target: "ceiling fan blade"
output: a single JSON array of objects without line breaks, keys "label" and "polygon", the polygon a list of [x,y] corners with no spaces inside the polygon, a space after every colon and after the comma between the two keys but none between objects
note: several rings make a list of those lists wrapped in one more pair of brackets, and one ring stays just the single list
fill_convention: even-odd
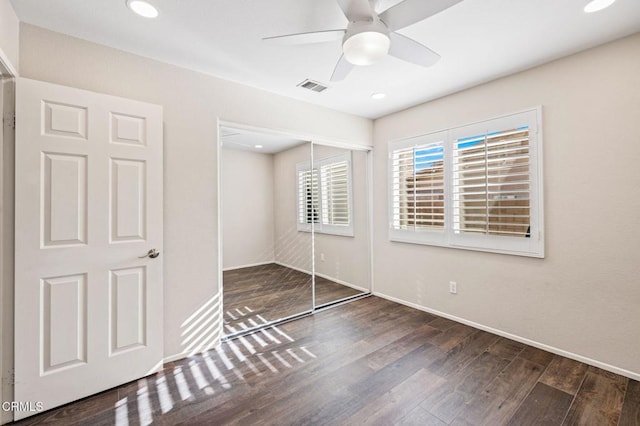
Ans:
[{"label": "ceiling fan blade", "polygon": [[396,31],[423,20],[453,6],[463,0],[405,0],[379,14],[380,19],[387,25],[390,31]]},{"label": "ceiling fan blade", "polygon": [[440,59],[440,55],[416,41],[400,34],[391,32],[390,34],[391,44],[389,54],[395,57],[405,61],[426,67],[432,66]]},{"label": "ceiling fan blade", "polygon": [[344,28],[339,30],[330,30],[293,34],[278,36],[268,37],[261,39],[264,41],[272,44],[287,45],[322,43],[331,41],[340,40],[344,37],[345,32]]},{"label": "ceiling fan blade", "polygon": [[335,67],[335,68],[331,77],[330,81],[335,82],[344,80],[354,67],[354,65],[347,61],[343,54]]},{"label": "ceiling fan blade", "polygon": [[338,4],[349,21],[354,22],[372,20],[375,14],[375,13],[369,0],[337,0]]}]

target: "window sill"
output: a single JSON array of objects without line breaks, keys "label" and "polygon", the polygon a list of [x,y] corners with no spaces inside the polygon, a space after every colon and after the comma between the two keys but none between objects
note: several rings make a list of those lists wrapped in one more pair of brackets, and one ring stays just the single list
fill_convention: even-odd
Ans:
[{"label": "window sill", "polygon": [[[338,230],[317,230],[317,229],[313,231],[316,234],[320,234],[338,236],[355,238],[354,231],[351,229],[345,229],[344,231]],[[298,229],[298,232],[308,233],[312,233],[311,229]]]},{"label": "window sill", "polygon": [[538,251],[524,251],[518,250],[493,248],[470,246],[444,242],[429,242],[408,236],[404,237],[395,235],[389,237],[389,242],[400,243],[406,243],[418,245],[440,247],[445,248],[484,252],[498,254],[537,258],[543,259],[545,257],[544,250]]}]

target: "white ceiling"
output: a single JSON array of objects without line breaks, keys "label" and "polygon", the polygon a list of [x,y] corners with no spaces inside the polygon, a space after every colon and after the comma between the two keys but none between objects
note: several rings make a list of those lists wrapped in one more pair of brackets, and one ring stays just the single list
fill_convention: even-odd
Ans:
[{"label": "white ceiling", "polygon": [[[276,134],[272,134],[229,127],[221,127],[220,131],[223,148],[236,150],[249,151],[266,154],[274,154],[291,148],[303,144],[311,142],[299,139]],[[257,148],[256,145],[261,145],[261,148]]]},{"label": "white ceiling", "polygon": [[[126,7],[124,0],[11,0],[21,21],[134,53],[207,73],[327,107],[371,118],[375,118],[576,52],[640,31],[640,0],[618,0],[610,8],[592,15],[581,11],[588,0],[466,0],[439,14],[400,31],[438,52],[443,58],[432,68],[423,68],[389,57],[372,66],[356,68],[343,82],[329,84],[329,89],[322,93],[311,92],[295,86],[306,78],[327,83],[341,52],[340,42],[299,46],[268,45],[260,41],[263,37],[316,30],[344,28],[347,22],[335,0],[148,0],[160,9],[160,18],[150,20],[136,16]],[[399,0],[379,0],[378,10],[383,10]],[[382,100],[371,100],[370,94],[384,91],[388,96]]]}]

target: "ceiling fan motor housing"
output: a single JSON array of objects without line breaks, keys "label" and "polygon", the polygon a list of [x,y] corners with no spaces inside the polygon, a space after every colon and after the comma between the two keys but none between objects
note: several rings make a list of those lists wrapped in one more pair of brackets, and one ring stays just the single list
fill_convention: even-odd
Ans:
[{"label": "ceiling fan motor housing", "polygon": [[370,65],[378,61],[387,55],[389,51],[390,45],[389,31],[387,27],[381,20],[376,17],[372,21],[350,22],[347,28],[343,41],[343,52],[346,59],[352,64],[362,66]]}]

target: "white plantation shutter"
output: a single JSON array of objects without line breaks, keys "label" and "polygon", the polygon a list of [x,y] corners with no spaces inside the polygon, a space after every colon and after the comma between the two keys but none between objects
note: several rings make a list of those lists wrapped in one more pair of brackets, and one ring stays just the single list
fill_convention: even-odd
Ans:
[{"label": "white plantation shutter", "polygon": [[315,167],[311,170],[308,162],[297,165],[298,183],[298,230],[305,231],[311,231],[312,222],[316,232],[348,236],[353,236],[352,203],[351,154],[345,154],[313,162]]},{"label": "white plantation shutter", "polygon": [[469,138],[462,138],[453,142],[453,225],[455,233],[466,233],[490,235],[500,235],[518,237],[527,237],[530,224],[530,199],[531,195],[530,170],[529,129],[525,126],[518,129],[510,129]]},{"label": "white plantation shutter", "polygon": [[544,256],[541,160],[541,139],[539,130],[540,108],[445,131],[389,144],[390,226],[390,240],[420,243],[538,257]]},{"label": "white plantation shutter", "polygon": [[318,223],[319,215],[319,208],[318,173],[317,169],[310,170],[309,163],[297,165],[298,218],[298,230],[310,231],[312,222]]},{"label": "white plantation shutter", "polygon": [[397,229],[430,230],[444,230],[445,224],[444,183],[444,163],[443,150],[444,142],[440,141],[435,143],[420,145],[409,148],[399,149],[393,152],[393,226]]},{"label": "white plantation shutter", "polygon": [[410,207],[409,202],[413,198],[409,193],[407,185],[413,178],[415,170],[414,157],[414,147],[396,149],[392,153],[391,162],[392,186],[392,227],[397,230],[402,229],[409,229],[413,228],[409,216]]},{"label": "white plantation shutter", "polygon": [[446,133],[438,133],[409,140],[390,146],[389,162],[391,191],[391,229],[392,239],[410,242],[443,242],[446,221],[445,192],[445,160],[444,156]]},{"label": "white plantation shutter", "polygon": [[320,168],[321,172],[322,213],[322,225],[349,226],[350,222],[349,189],[348,187],[349,181],[348,175],[349,169],[347,161],[338,161],[338,162],[327,164]]}]

